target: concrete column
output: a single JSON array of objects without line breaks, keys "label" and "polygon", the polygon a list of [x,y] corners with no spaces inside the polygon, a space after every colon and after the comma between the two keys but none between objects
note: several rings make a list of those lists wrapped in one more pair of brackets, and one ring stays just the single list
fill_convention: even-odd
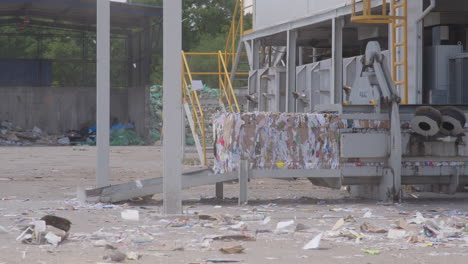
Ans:
[{"label": "concrete column", "polygon": [[296,91],[296,77],[297,55],[297,39],[298,35],[297,31],[289,30],[287,33],[287,45],[286,80],[286,112],[295,112],[295,106],[296,102],[294,97],[292,93]]},{"label": "concrete column", "polygon": [[109,146],[110,124],[110,4],[109,0],[97,1],[97,59],[97,112],[96,116],[97,126],[97,159],[96,182],[97,187],[104,187],[109,185]]},{"label": "concrete column", "polygon": [[164,213],[169,215],[182,214],[182,200],[181,196],[182,178],[182,164],[183,148],[180,140],[184,131],[182,124],[183,117],[182,106],[182,87],[181,74],[182,64],[181,60],[182,40],[182,0],[164,0],[164,8],[163,12],[164,20],[163,45],[164,45],[163,64],[164,73],[163,74],[163,121],[163,160],[164,167],[163,169]]},{"label": "concrete column", "polygon": [[343,76],[343,33],[344,21],[343,17],[342,17],[332,19],[332,70],[330,76],[331,80],[330,85],[331,83],[330,96],[331,104],[342,104]]}]

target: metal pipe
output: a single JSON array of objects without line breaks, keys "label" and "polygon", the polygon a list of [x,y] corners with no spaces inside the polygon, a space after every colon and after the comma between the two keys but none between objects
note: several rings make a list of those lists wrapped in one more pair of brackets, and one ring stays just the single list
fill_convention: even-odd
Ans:
[{"label": "metal pipe", "polygon": [[[417,34],[415,34],[416,42],[418,46],[416,54],[416,59],[415,64],[417,68],[416,72],[417,72],[418,76],[416,76],[416,87],[415,91],[416,95],[416,100],[420,100],[421,101],[415,103],[422,103],[422,68],[422,46],[419,46],[420,42],[420,37],[422,34],[421,28],[420,27],[420,23],[422,23],[422,21],[431,11],[435,9],[436,5],[436,0],[431,0],[430,2],[430,6],[426,9],[416,21]],[[420,94],[417,93],[420,92]]]},{"label": "metal pipe", "polygon": [[418,23],[422,21],[436,6],[436,0],[431,0],[430,2],[430,6],[426,9],[416,21],[416,23]]}]

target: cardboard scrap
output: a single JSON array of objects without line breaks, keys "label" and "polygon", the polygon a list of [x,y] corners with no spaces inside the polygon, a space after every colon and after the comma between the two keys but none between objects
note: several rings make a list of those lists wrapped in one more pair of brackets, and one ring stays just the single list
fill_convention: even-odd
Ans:
[{"label": "cardboard scrap", "polygon": [[373,225],[369,223],[365,222],[360,226],[360,228],[362,232],[375,233],[386,233],[387,231],[387,229],[385,227]]},{"label": "cardboard scrap", "polygon": [[237,254],[244,253],[242,252],[246,249],[241,245],[237,245],[237,246],[222,248],[221,247],[220,252],[221,252],[225,254]]},{"label": "cardboard scrap", "polygon": [[342,218],[338,220],[333,227],[332,230],[333,231],[339,230],[345,223],[345,220]]},{"label": "cardboard scrap", "polygon": [[255,237],[250,236],[245,234],[240,234],[238,235],[225,235],[217,236],[213,237],[213,240],[226,241],[254,241],[256,240]]}]

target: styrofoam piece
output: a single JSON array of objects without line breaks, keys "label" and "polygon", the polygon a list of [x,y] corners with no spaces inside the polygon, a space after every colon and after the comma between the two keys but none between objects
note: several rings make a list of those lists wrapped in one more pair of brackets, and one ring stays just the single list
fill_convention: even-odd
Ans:
[{"label": "styrofoam piece", "polygon": [[125,210],[121,212],[121,215],[122,219],[130,221],[139,221],[139,211],[137,210]]}]

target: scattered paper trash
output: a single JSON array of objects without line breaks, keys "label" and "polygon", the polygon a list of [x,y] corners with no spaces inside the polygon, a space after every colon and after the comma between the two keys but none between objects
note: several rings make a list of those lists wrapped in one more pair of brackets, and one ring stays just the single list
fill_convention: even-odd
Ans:
[{"label": "scattered paper trash", "polygon": [[141,255],[135,252],[130,252],[126,253],[126,258],[129,260],[139,260],[141,257]]},{"label": "scattered paper trash", "polygon": [[239,218],[242,221],[263,221],[265,219],[265,215],[263,214],[251,214],[247,215],[240,215]]},{"label": "scattered paper trash", "polygon": [[240,222],[234,225],[229,226],[228,228],[229,230],[238,231],[246,231],[248,228],[247,224],[243,222]]},{"label": "scattered paper trash", "polygon": [[271,221],[271,217],[269,216],[265,217],[265,218],[261,223],[261,225],[266,225]]},{"label": "scattered paper trash", "polygon": [[25,229],[16,239],[20,241],[25,244],[39,245],[48,243],[53,245],[56,247],[63,241],[68,237],[68,232],[71,227],[71,222],[67,219],[55,216],[50,215],[46,215],[39,220],[38,221],[34,221],[28,226]]},{"label": "scattered paper trash", "polygon": [[304,250],[319,249],[321,240],[323,235],[323,233],[320,233],[310,241],[303,247]]},{"label": "scattered paper trash", "polygon": [[139,221],[139,211],[137,210],[130,210],[128,209],[123,211],[122,210],[121,215],[122,219],[129,221]]},{"label": "scattered paper trash", "polygon": [[283,231],[294,224],[294,220],[290,220],[290,221],[279,222],[276,227],[276,231],[279,232]]},{"label": "scattered paper trash", "polygon": [[340,232],[340,236],[345,237],[349,239],[359,239],[364,237],[364,236],[353,230],[345,230]]},{"label": "scattered paper trash", "polygon": [[387,229],[385,227],[373,225],[369,223],[365,222],[360,226],[360,228],[362,232],[371,233],[386,233],[387,231]]},{"label": "scattered paper trash", "polygon": [[419,212],[416,212],[415,218],[410,221],[409,223],[412,224],[422,224],[426,222],[426,220],[423,215]]},{"label": "scattered paper trash", "polygon": [[340,229],[345,224],[345,220],[342,218],[338,220],[335,224],[332,229],[332,231],[336,231]]},{"label": "scattered paper trash", "polygon": [[403,239],[407,236],[407,232],[405,230],[397,229],[389,229],[387,237],[390,239]]},{"label": "scattered paper trash", "polygon": [[409,228],[409,226],[406,220],[402,218],[398,219],[395,223],[395,226],[398,228],[406,230],[410,229]]},{"label": "scattered paper trash", "polygon": [[363,218],[371,218],[372,216],[372,212],[368,211],[363,215]]},{"label": "scattered paper trash", "polygon": [[48,240],[46,241],[56,247],[58,246],[58,245],[62,240],[63,239],[59,236],[58,236],[51,232],[49,232],[45,235],[45,239]]}]

